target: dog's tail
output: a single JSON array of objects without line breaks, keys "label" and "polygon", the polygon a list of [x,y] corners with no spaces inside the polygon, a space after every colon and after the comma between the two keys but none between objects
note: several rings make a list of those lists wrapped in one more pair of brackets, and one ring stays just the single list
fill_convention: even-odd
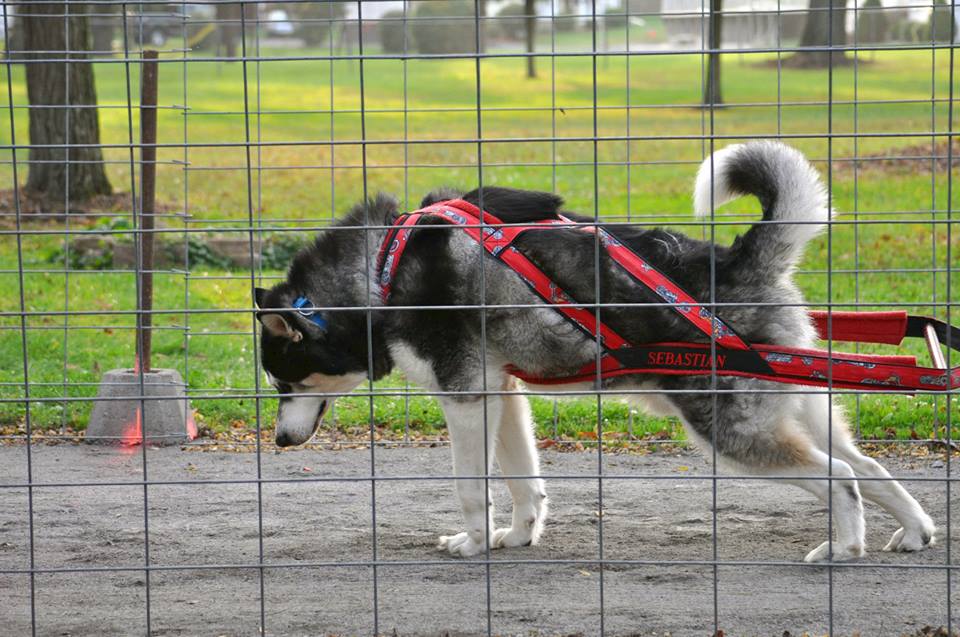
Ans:
[{"label": "dog's tail", "polygon": [[833,214],[828,206],[828,193],[817,172],[799,151],[777,142],[762,141],[728,146],[716,152],[701,165],[696,180],[694,197],[695,213],[700,216],[709,215],[712,208],[743,195],[752,194],[760,200],[764,219],[736,240],[732,248],[734,258],[746,267],[757,268],[762,272],[782,272],[798,264],[805,244],[822,230]]}]

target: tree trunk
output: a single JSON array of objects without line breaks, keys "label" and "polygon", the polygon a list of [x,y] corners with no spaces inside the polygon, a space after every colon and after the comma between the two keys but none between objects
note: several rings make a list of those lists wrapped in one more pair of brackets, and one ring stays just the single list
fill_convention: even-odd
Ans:
[{"label": "tree trunk", "polygon": [[706,82],[704,89],[704,106],[718,105],[722,104],[721,87],[721,64],[720,51],[722,44],[722,0],[710,0],[708,46],[711,51],[709,55]]},{"label": "tree trunk", "polygon": [[[106,175],[101,148],[93,65],[86,61],[90,43],[90,34],[84,6],[72,3],[27,3],[22,6],[22,24],[26,54],[26,76],[29,111],[29,164],[26,190],[45,197],[51,205],[60,206],[69,201],[81,201],[99,194],[109,194],[113,191]],[[39,63],[33,60],[65,60],[73,61],[47,61]],[[63,148],[64,144],[78,145],[71,148]],[[68,19],[62,16],[70,11]]]},{"label": "tree trunk", "polygon": [[[846,43],[845,19],[847,0],[810,0],[809,11],[799,44],[800,47],[843,47]],[[789,59],[789,66],[804,68],[826,68],[832,65],[842,65],[850,62],[843,51],[799,51]]]},{"label": "tree trunk", "polygon": [[535,0],[524,0],[526,50],[528,54],[527,61],[527,78],[536,78],[536,74],[535,59],[532,54],[535,50],[536,20],[536,13]]},{"label": "tree trunk", "polygon": [[237,58],[239,40],[242,36],[243,26],[241,22],[241,4],[225,4],[221,3],[216,5],[215,15],[218,22],[218,31],[220,40],[218,54],[229,59]]},{"label": "tree trunk", "polygon": [[487,0],[478,0],[478,12],[477,19],[479,23],[478,26],[479,39],[478,37],[477,49],[478,53],[484,53],[486,50],[486,43],[487,39],[486,35],[487,29],[488,4]]}]

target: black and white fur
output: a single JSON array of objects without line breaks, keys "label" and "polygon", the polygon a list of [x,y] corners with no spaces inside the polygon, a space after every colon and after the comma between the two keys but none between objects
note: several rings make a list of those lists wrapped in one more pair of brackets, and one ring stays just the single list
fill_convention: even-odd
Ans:
[{"label": "black and white fur", "polygon": [[[281,396],[276,437],[278,446],[302,444],[313,435],[330,401],[368,379],[376,380],[396,367],[424,389],[439,392],[452,443],[455,484],[464,519],[464,531],[440,538],[440,548],[465,558],[495,548],[537,543],[547,511],[527,400],[516,394],[482,396],[484,391],[515,390],[519,383],[503,370],[508,365],[543,376],[570,375],[595,358],[597,344],[548,307],[510,308],[502,305],[539,304],[539,300],[512,270],[485,254],[461,229],[429,218],[414,230],[393,284],[389,305],[416,309],[383,311],[373,268],[385,229],[398,213],[394,199],[381,195],[357,207],[333,230],[320,233],[314,244],[297,255],[285,282],[256,294],[262,324],[262,363]],[[807,553],[806,561],[857,558],[865,549],[862,496],[884,507],[901,525],[884,550],[915,551],[932,544],[935,526],[919,504],[893,479],[857,481],[857,477],[890,478],[884,468],[855,449],[842,414],[825,393],[748,393],[785,386],[751,379],[644,375],[604,381],[603,389],[638,388],[668,392],[644,394],[649,407],[681,418],[690,438],[702,446],[715,445],[718,457],[738,472],[794,477],[796,485],[832,504],[837,536]],[[791,275],[806,245],[830,218],[827,193],[816,172],[799,152],[778,143],[759,142],[726,147],[704,163],[696,179],[695,208],[700,215],[739,195],[752,194],[761,200],[764,219],[724,248],[665,230],[609,226],[608,230],[698,299],[711,299],[711,258],[715,265],[715,300],[739,303],[718,312],[746,341],[810,348],[816,336]],[[576,230],[558,228],[521,234],[515,245],[577,301],[594,304],[599,279],[599,301],[604,304],[659,302],[627,276],[601,250],[597,275],[594,236]],[[704,341],[704,336],[669,307],[602,307],[601,319],[631,342]],[[563,202],[556,195],[486,187],[463,195],[509,224],[556,216]],[[506,480],[515,506],[510,527],[496,528],[482,477],[490,472],[495,458],[505,475],[532,477]],[[302,294],[320,308],[329,326],[324,330],[287,308]],[[460,195],[452,190],[428,194],[424,204]],[[478,308],[449,309],[486,303],[484,325]],[[719,389],[744,392],[711,394],[714,381]]]}]

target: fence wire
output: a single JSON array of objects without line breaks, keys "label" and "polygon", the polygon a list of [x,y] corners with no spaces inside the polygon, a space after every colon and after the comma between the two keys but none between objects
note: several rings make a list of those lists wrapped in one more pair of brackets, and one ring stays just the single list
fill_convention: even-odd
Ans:
[{"label": "fence wire", "polygon": [[[13,2],[2,1],[6,122],[0,134],[0,446],[23,451],[0,475],[0,499],[27,502],[7,524],[25,534],[25,562],[6,558],[0,541],[0,578],[27,583],[29,594],[0,612],[19,632],[50,633],[45,579],[60,574],[141,574],[137,632],[158,633],[156,595],[169,572],[253,572],[256,589],[240,603],[257,607],[255,623],[240,633],[282,634],[269,589],[275,571],[354,569],[369,587],[355,614],[369,614],[372,635],[399,630],[381,617],[382,593],[407,566],[481,570],[482,620],[467,632],[491,635],[503,632],[499,590],[513,570],[560,566],[596,569],[579,603],[597,610],[593,635],[622,633],[609,608],[620,570],[631,567],[703,567],[709,574],[710,616],[699,617],[701,633],[741,634],[728,613],[723,581],[730,570],[820,568],[825,609],[806,620],[837,635],[837,583],[845,574],[874,570],[943,576],[944,595],[935,599],[947,635],[953,635],[951,511],[956,393],[867,392],[828,385],[827,391],[850,416],[856,441],[884,454],[941,462],[942,476],[896,476],[908,485],[931,483],[942,488],[944,560],[898,559],[808,564],[788,559],[730,559],[718,540],[724,488],[737,481],[765,486],[749,471],[724,471],[714,443],[701,473],[611,471],[620,456],[682,450],[689,443],[677,419],[646,416],[620,399],[687,394],[689,389],[565,387],[532,398],[539,449],[591,455],[591,463],[545,475],[552,494],[572,480],[595,486],[595,552],[492,555],[490,544],[469,560],[438,558],[424,542],[420,559],[398,559],[382,549],[383,518],[395,486],[482,479],[487,508],[502,483],[542,477],[524,473],[384,472],[384,453],[449,446],[437,400],[482,396],[483,464],[491,467],[496,430],[488,429],[489,402],[527,392],[480,379],[481,389],[426,391],[398,371],[374,382],[374,348],[366,347],[368,379],[332,406],[309,449],[324,457],[358,446],[370,454],[364,471],[278,477],[270,469],[278,393],[263,379],[255,290],[281,282],[295,255],[318,232],[384,231],[368,210],[361,226],[332,225],[355,203],[389,191],[405,212],[436,187],[507,186],[557,192],[585,218],[617,228],[667,228],[723,247],[757,218],[755,205],[742,202],[691,220],[689,190],[699,164],[730,142],[779,139],[803,151],[823,176],[831,206],[840,212],[794,274],[808,307],[832,311],[901,309],[956,322],[955,56],[960,8],[937,2],[821,2],[801,0],[600,0],[360,2],[129,2],[114,0]],[[641,480],[709,488],[708,551],[678,560],[610,553],[604,500],[616,485]],[[93,558],[79,565],[47,560],[35,498],[94,489],[132,489],[143,560],[115,564]],[[210,563],[155,559],[154,514],[172,487],[202,501],[217,486],[253,487],[256,551],[244,559],[214,554]],[[369,497],[369,550],[321,559],[270,555],[274,486],[353,488]],[[37,473],[37,454],[50,445],[84,442],[93,406],[132,400],[112,393],[103,372],[128,367],[136,377],[137,434],[105,435],[139,456],[138,471],[78,481]],[[175,369],[183,380],[177,398],[196,431],[150,434],[148,376],[138,356],[143,321],[153,322],[153,367]],[[145,49],[159,51],[156,159],[157,211],[144,215],[139,93]],[[170,441],[188,451],[252,452],[245,476],[171,478],[151,449]],[[477,267],[480,303],[430,307],[479,313],[480,360],[488,361],[488,310],[536,308],[539,304],[487,304],[487,268]],[[420,310],[419,306],[323,306],[324,313],[363,313],[366,343],[373,343],[377,317]],[[716,416],[718,399],[733,394],[810,395],[810,387],[726,388],[714,372],[708,390]],[[797,306],[716,298],[718,256],[711,246],[709,308]],[[603,303],[580,303],[600,321],[604,309],[672,307],[670,303]],[[890,347],[824,341],[827,352],[892,353]],[[111,182],[91,197],[71,175],[98,172]],[[601,238],[594,233],[594,290],[601,295]],[[823,534],[832,543],[835,509],[830,488]],[[153,277],[153,305],[138,303],[145,275]],[[834,482],[832,427],[828,430],[827,484]],[[147,235],[156,246],[156,262],[146,266],[142,246]],[[539,609],[513,608],[536,631]],[[804,27],[818,20],[828,29],[811,43]],[[81,122],[91,110],[98,129],[94,140]],[[316,622],[300,628],[311,633],[341,632]],[[93,74],[95,91],[83,93],[83,68]],[[797,477],[774,472],[763,480],[787,484]],[[901,348],[925,361],[923,343]],[[45,172],[54,196],[37,189]],[[370,272],[378,255],[367,250],[364,267]],[[337,393],[302,393],[332,401]],[[420,630],[415,618],[400,633]],[[366,299],[377,292],[366,276]]]}]

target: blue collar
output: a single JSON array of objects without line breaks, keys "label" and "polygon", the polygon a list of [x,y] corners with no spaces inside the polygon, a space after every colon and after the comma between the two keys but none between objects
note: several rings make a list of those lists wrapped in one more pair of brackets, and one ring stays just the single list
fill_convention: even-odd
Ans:
[{"label": "blue collar", "polygon": [[321,329],[326,330],[328,323],[316,310],[305,310],[299,309],[305,307],[313,307],[313,303],[307,298],[303,296],[299,296],[293,303],[293,308],[297,310],[299,314],[312,322]]}]

